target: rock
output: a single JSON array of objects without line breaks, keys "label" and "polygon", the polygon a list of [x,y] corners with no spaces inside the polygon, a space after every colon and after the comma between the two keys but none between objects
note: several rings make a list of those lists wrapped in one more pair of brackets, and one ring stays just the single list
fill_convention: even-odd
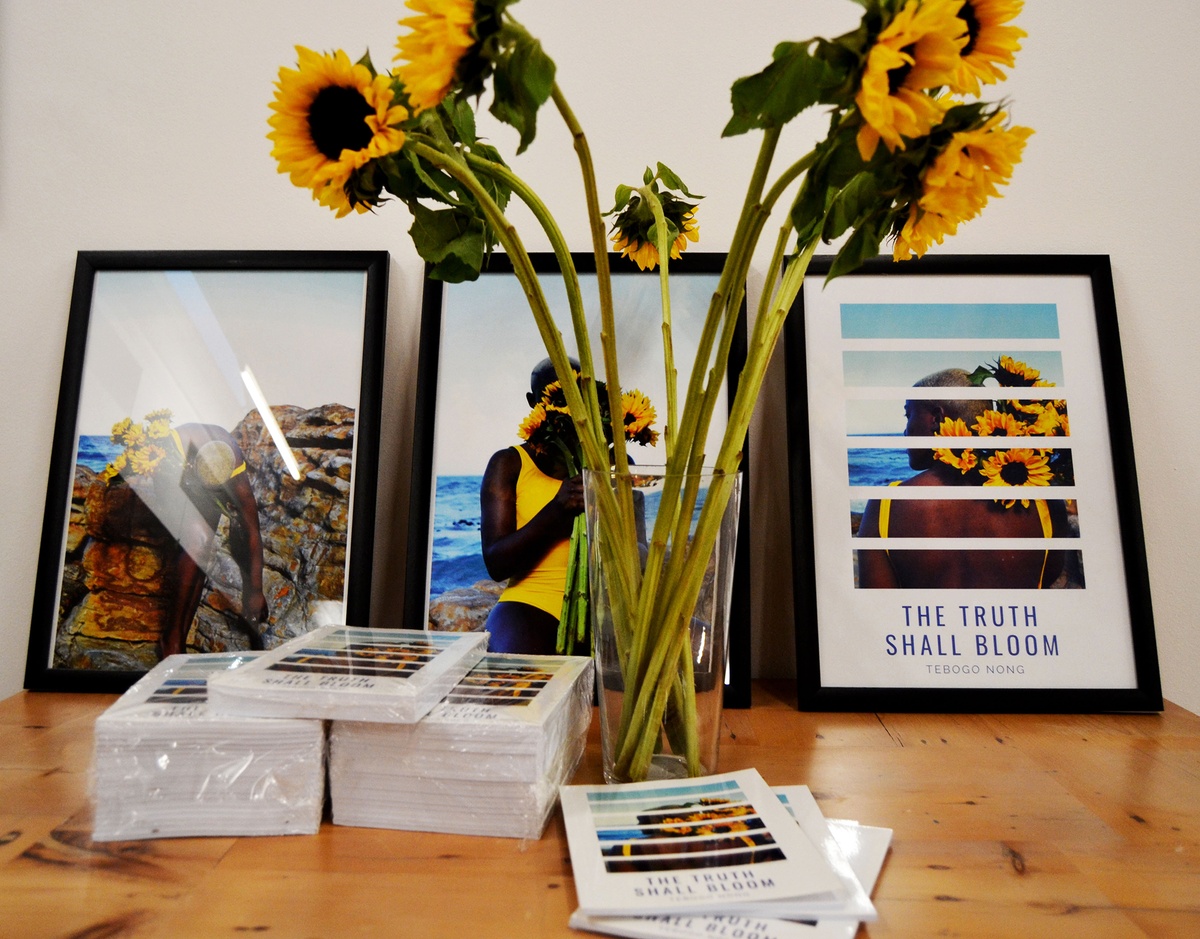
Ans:
[{"label": "rock", "polygon": [[[300,466],[300,480],[293,479],[257,411],[253,411],[231,431],[245,454],[248,475],[258,506],[264,558],[263,583],[270,617],[262,629],[264,643],[268,648],[311,629],[318,606],[343,600],[355,415],[353,408],[332,404],[312,409],[283,405],[272,409]],[[144,670],[155,665],[163,615],[172,590],[175,542],[148,506],[150,478],[109,484],[84,467],[76,469],[70,509],[54,666],[58,667]],[[241,617],[241,572],[227,549],[228,521],[221,520],[212,557],[204,567],[209,578],[188,637],[188,651],[209,652],[250,649],[250,635]]]},{"label": "rock", "polygon": [[469,587],[452,588],[431,601],[429,611],[429,630],[460,632],[481,631],[492,608],[505,588],[505,584],[489,580],[481,580]]}]

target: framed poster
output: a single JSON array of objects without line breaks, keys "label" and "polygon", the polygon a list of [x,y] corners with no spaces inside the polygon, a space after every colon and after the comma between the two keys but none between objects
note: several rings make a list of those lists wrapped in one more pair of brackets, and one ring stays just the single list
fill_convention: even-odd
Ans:
[{"label": "framed poster", "polygon": [[[495,455],[522,443],[518,430],[531,411],[531,373],[547,355],[523,292],[506,255],[494,255],[477,281],[454,285],[428,279],[425,286],[412,469],[405,622],[411,628],[462,630],[482,628],[504,585],[491,579],[483,562],[481,536],[481,488],[486,467]],[[623,386],[643,391],[660,415],[666,413],[658,272],[641,272],[626,258],[610,256],[619,359]],[[679,388],[685,390],[705,313],[720,276],[724,255],[689,252],[671,263],[673,333]],[[730,654],[725,699],[728,707],[749,707],[749,613],[747,537],[739,538],[730,631]],[[576,354],[565,291],[553,253],[534,253],[532,259],[570,355]],[[590,252],[573,255],[592,332],[591,341],[598,369],[602,370],[595,263]],[[710,452],[715,453],[745,355],[744,307],[730,360],[724,405],[719,405],[710,434]],[[661,438],[655,445],[629,444],[630,461],[647,465],[666,463]],[[742,526],[746,531],[749,498],[743,489]]]},{"label": "framed poster", "polygon": [[366,626],[369,608],[388,265],[387,252],[80,252],[77,260],[50,468],[24,686],[36,690],[121,691],[167,654],[271,647],[330,618]]},{"label": "framed poster", "polygon": [[854,274],[823,283],[829,259],[815,259],[786,333],[799,705],[812,710],[1028,711],[1160,710],[1162,703],[1122,360],[1107,256],[943,256],[902,264],[878,258]]}]

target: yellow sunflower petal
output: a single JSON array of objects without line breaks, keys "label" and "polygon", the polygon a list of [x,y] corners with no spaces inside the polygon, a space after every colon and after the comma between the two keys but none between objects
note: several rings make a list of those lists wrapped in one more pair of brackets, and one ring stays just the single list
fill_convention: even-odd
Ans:
[{"label": "yellow sunflower petal", "polygon": [[[924,90],[951,83],[960,67],[959,49],[966,43],[966,23],[956,15],[963,0],[910,0],[877,37],[867,56],[856,101],[863,119],[892,151],[904,148],[903,138],[923,137],[940,121],[943,110]],[[869,135],[861,135],[858,142],[860,152],[867,160],[878,142]]]},{"label": "yellow sunflower petal", "polygon": [[415,114],[439,104],[453,86],[459,62],[475,42],[472,32],[474,25],[474,0],[407,0],[406,6],[419,15],[400,20],[400,25],[411,28],[409,33],[399,36],[395,60],[407,63],[397,68],[396,74],[403,82]]},{"label": "yellow sunflower petal", "polygon": [[1007,76],[996,66],[1001,65],[1011,67],[1015,64],[1014,53],[1020,49],[1019,40],[1027,35],[1023,29],[1007,24],[1021,12],[1024,0],[965,0],[959,15],[967,24],[968,40],[961,52],[961,61],[955,75],[954,86],[964,94],[979,95],[980,83],[991,84],[1004,80]]}]

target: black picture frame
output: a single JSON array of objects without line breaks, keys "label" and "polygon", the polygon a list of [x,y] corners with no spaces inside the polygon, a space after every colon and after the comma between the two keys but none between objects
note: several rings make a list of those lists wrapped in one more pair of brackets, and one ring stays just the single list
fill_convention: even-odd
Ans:
[{"label": "black picture frame", "polygon": [[[25,673],[27,690],[121,692],[147,671],[165,651],[219,651],[273,644],[314,627],[323,616],[363,625],[369,619],[389,258],[387,251],[81,251],[77,255],[47,489]],[[260,571],[266,612],[258,619],[253,587]],[[259,401],[267,402],[275,425],[260,418]]]},{"label": "black picture frame", "polygon": [[[870,260],[859,272],[824,283],[832,258],[816,256],[785,332],[787,403],[799,709],[816,711],[1069,712],[1162,710],[1162,697],[1127,399],[1110,263],[1107,255],[930,256],[900,265],[884,258]],[[987,463],[993,488],[890,487],[919,473],[898,438],[921,421],[904,418],[947,397],[947,388],[912,388],[927,372],[952,366],[968,371],[1009,354],[1024,383],[1034,380],[1023,353],[1048,365],[1038,380],[1056,379],[1054,387],[952,389],[954,398],[988,398],[996,408],[1032,402],[1070,417],[1026,457],[1010,449],[1025,465],[1002,477]],[[909,512],[923,500],[972,497],[975,509],[987,502],[991,511],[1028,510],[1020,498],[1033,492],[1060,497],[1028,500],[1049,507],[1039,536],[993,540],[976,537],[933,539],[957,512],[954,501],[936,502],[942,519],[907,529],[927,537],[909,540],[896,528],[894,506]],[[996,545],[1041,562],[1040,582],[1062,561],[1056,585],[1083,589],[1037,590],[1001,566]],[[993,437],[972,437],[974,448],[941,451],[965,477],[982,469],[969,463],[1000,451]],[[874,411],[879,400],[896,415],[894,429],[884,429]],[[944,586],[958,558],[964,565],[959,587]],[[1075,515],[1065,528],[1050,510],[1056,503]],[[1024,475],[1053,485],[1006,488]],[[919,446],[912,460],[947,463]],[[984,577],[1007,580],[1007,585],[981,586]]]},{"label": "black picture frame", "polygon": [[[508,256],[499,253],[490,258],[476,283],[450,284],[425,278],[414,428],[404,622],[410,628],[450,628],[430,621],[431,597],[453,587],[467,587],[486,576],[481,557],[446,581],[434,574],[434,547],[458,518],[438,527],[436,516],[438,461],[446,465],[447,430],[439,431],[439,413],[460,416],[470,407],[479,372],[498,366],[512,371],[511,389],[495,394],[511,406],[511,429],[488,435],[492,441],[461,463],[464,477],[482,476],[488,453],[517,442],[516,427],[529,410],[524,398],[532,366],[546,354]],[[731,709],[750,706],[750,649],[748,452],[744,449],[741,512],[730,623],[730,655],[724,702]],[[702,314],[723,266],[724,254],[688,252],[670,263],[680,388],[685,387],[692,359],[681,352],[680,322],[687,322],[682,294],[703,298]],[[642,298],[650,320],[639,327],[638,335],[659,338],[659,280],[657,272],[637,270],[631,262],[613,253],[609,258],[616,295],[626,283]],[[555,306],[555,290],[561,293],[559,269],[554,254],[535,252],[530,256],[556,311],[562,309],[561,330],[573,355],[573,336],[563,302]],[[731,403],[746,354],[745,301],[730,356],[726,395]],[[594,285],[589,292],[588,281],[595,276],[595,258],[589,253],[571,254],[581,280],[590,321],[597,308]],[[448,349],[447,318],[459,297],[471,334]],[[470,617],[485,618],[490,601],[486,596],[461,598],[455,604]],[[461,520],[468,537],[478,541],[478,490],[476,485],[473,532],[469,505]],[[628,366],[622,349],[622,383],[631,386],[649,380]],[[461,381],[463,387],[454,393],[446,387],[447,376]],[[645,463],[656,462],[632,446],[631,457]],[[592,339],[595,356],[599,356],[598,332]],[[491,420],[481,416],[479,426],[491,428]],[[661,354],[651,355],[661,373]],[[618,310],[618,336],[623,335],[621,314]]]}]

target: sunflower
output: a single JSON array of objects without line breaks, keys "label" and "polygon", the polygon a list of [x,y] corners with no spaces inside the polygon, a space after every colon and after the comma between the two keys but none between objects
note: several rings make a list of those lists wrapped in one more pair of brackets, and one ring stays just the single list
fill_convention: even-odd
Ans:
[{"label": "sunflower", "polygon": [[131,417],[125,417],[113,425],[110,435],[110,440],[115,443],[119,443],[123,442],[125,435],[132,428],[133,424]]},{"label": "sunflower", "polygon": [[647,395],[636,389],[632,389],[622,394],[621,404],[624,416],[623,420],[626,438],[644,446],[657,444],[659,433],[651,427],[656,418],[656,412]]},{"label": "sunflower", "polygon": [[1042,436],[1055,435],[1066,428],[1066,414],[1060,415],[1056,407],[1051,404],[1043,408],[1039,416],[1028,428],[1027,433],[1031,436]]},{"label": "sunflower", "polygon": [[531,439],[542,427],[545,423],[546,419],[546,410],[543,404],[538,403],[521,423],[518,429],[518,436],[527,441]]},{"label": "sunflower", "polygon": [[973,426],[974,432],[980,436],[1023,436],[1027,434],[1029,425],[1010,414],[989,409],[984,411]]},{"label": "sunflower", "polygon": [[958,15],[967,24],[967,42],[960,52],[961,60],[953,83],[963,93],[975,95],[980,94],[980,82],[990,85],[1007,77],[996,65],[1000,64],[1010,67],[1014,65],[1014,53],[1020,49],[1019,40],[1027,35],[1023,29],[1007,24],[1021,12],[1024,0],[965,0]]},{"label": "sunflower", "polygon": [[942,106],[924,90],[951,83],[960,65],[959,50],[967,40],[965,23],[956,14],[963,0],[909,0],[903,8],[879,34],[868,53],[858,92],[855,99],[864,123],[857,136],[858,148],[863,161],[871,159],[881,138],[891,152],[905,147],[902,137],[923,137],[942,119]]},{"label": "sunflower", "polygon": [[1006,402],[1006,405],[1011,409],[1020,413],[1033,416],[1035,419],[1042,414],[1047,406],[1047,403],[1041,400],[1027,400],[1013,399]]},{"label": "sunflower", "polygon": [[1002,128],[1003,112],[997,112],[979,128],[955,133],[948,144],[921,175],[921,194],[911,204],[907,218],[896,235],[894,254],[895,260],[906,260],[913,255],[922,256],[933,243],[941,244],[945,236],[955,234],[958,225],[977,216],[992,196],[1000,197],[997,185],[1007,185],[1015,164],[1020,162],[1025,142],[1034,131],[1024,127]]},{"label": "sunflower", "polygon": [[[560,381],[556,380],[546,385],[542,390],[541,403],[547,412],[569,413],[565,394]],[[576,378],[578,378],[578,372],[576,372]]]},{"label": "sunflower", "polygon": [[976,467],[978,463],[978,458],[974,450],[968,449],[957,451],[948,449],[934,448],[933,453],[934,459],[958,469],[964,475]]},{"label": "sunflower", "polygon": [[126,468],[128,460],[126,455],[123,451],[115,457],[111,462],[107,464],[104,470],[99,476],[108,484],[113,479],[120,475],[122,471]]},{"label": "sunflower", "polygon": [[937,436],[971,436],[971,432],[962,418],[955,418],[945,417],[935,433]]},{"label": "sunflower", "polygon": [[[658,265],[660,258],[656,245],[649,237],[648,225],[639,231],[637,226],[625,227],[622,222],[625,212],[614,223],[612,241],[615,249],[638,264],[640,270],[652,270]],[[662,206],[667,219],[675,222],[679,232],[670,249],[670,258],[678,259],[687,247],[689,241],[696,243],[699,239],[698,224],[695,220],[696,207],[691,206],[674,220],[668,210],[669,203],[665,200]],[[674,204],[688,206],[676,199]]]},{"label": "sunflower", "polygon": [[995,451],[980,467],[980,471],[985,478],[984,486],[1020,487],[1025,486],[1050,486],[1053,478],[1053,473],[1049,466],[1049,459],[1053,451],[1017,448]]},{"label": "sunflower", "polygon": [[406,6],[418,14],[400,21],[399,25],[412,29],[409,33],[400,36],[397,42],[398,53],[393,59],[407,63],[396,68],[396,74],[403,82],[414,114],[438,105],[454,85],[460,62],[476,41],[472,31],[475,25],[475,0],[407,0]]},{"label": "sunflower", "polygon": [[171,434],[170,419],[170,411],[166,417],[161,416],[151,419],[151,415],[147,415],[147,419],[148,423],[146,429],[147,436],[151,439],[162,439],[167,437]]},{"label": "sunflower", "polygon": [[329,56],[298,46],[298,69],[281,68],[269,123],[273,129],[267,136],[275,142],[271,153],[279,162],[278,172],[289,173],[292,184],[312,189],[314,200],[334,210],[340,219],[351,211],[366,212],[371,206],[361,201],[352,202],[344,190],[352,174],[374,160],[401,149],[406,135],[398,126],[409,117],[405,107],[394,103],[390,77],[383,75],[374,76],[364,63],[353,64],[341,49]]},{"label": "sunflower", "polygon": [[1007,355],[1001,355],[994,370],[995,377],[1002,386],[1009,387],[1032,387],[1040,378],[1040,371]]},{"label": "sunflower", "polygon": [[145,428],[140,425],[135,424],[131,424],[126,431],[121,441],[127,449],[131,450],[139,447],[145,444],[147,439],[147,434]]},{"label": "sunflower", "polygon": [[133,451],[130,454],[129,460],[132,471],[138,475],[145,475],[153,472],[158,465],[166,458],[166,451],[159,446],[151,444]]}]

